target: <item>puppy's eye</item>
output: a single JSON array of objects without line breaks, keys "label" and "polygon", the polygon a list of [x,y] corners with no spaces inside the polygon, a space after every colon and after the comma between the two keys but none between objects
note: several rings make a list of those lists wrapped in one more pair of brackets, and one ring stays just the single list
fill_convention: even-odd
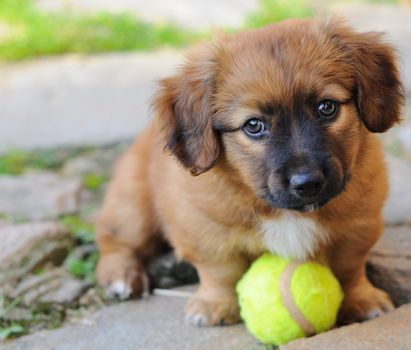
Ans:
[{"label": "puppy's eye", "polygon": [[258,137],[263,135],[266,129],[264,122],[256,118],[251,118],[253,119],[250,119],[244,124],[243,129],[246,134],[251,137]]},{"label": "puppy's eye", "polygon": [[326,119],[330,119],[334,117],[337,114],[339,106],[338,102],[328,99],[320,102],[318,106],[317,110],[319,117]]}]

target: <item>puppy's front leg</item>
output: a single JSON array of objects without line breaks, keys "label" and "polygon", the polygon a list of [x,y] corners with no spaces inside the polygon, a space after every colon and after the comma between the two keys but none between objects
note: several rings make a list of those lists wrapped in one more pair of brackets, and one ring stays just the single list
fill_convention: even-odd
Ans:
[{"label": "puppy's front leg", "polygon": [[380,237],[383,227],[382,223],[375,223],[351,229],[348,237],[338,242],[335,246],[330,257],[330,265],[343,288],[345,294],[339,317],[340,323],[344,324],[358,321],[362,321],[377,317],[393,309],[394,307],[387,293],[373,286],[365,275],[365,265],[367,256],[370,249],[377,239]]},{"label": "puppy's front leg", "polygon": [[235,287],[237,282],[248,268],[249,264],[246,260],[240,257],[230,257],[230,259],[225,259],[221,261],[209,261],[202,263],[194,263],[200,277],[200,287],[193,297],[188,302],[186,308],[186,321],[197,326],[210,326],[234,324],[240,321],[239,308]]}]

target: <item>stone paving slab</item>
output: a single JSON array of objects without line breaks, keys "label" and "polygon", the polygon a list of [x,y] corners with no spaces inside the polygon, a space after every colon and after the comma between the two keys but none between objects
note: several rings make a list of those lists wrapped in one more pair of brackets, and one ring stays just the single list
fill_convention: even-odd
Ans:
[{"label": "stone paving slab", "polygon": [[181,60],[181,54],[174,51],[164,51],[152,53],[121,53],[87,56],[78,56],[72,55],[50,58],[46,58],[31,62],[0,64],[0,103],[2,110],[0,117],[0,152],[15,148],[51,147],[61,145],[98,144],[130,138],[137,134],[148,122],[149,101],[159,78],[171,73],[173,69]]},{"label": "stone paving slab", "polygon": [[242,325],[221,327],[199,328],[184,324],[183,310],[186,299],[177,297],[151,296],[145,301],[130,301],[107,307],[85,318],[80,323],[72,324],[56,330],[43,331],[1,344],[0,350],[43,350],[47,349],[60,350],[180,350],[263,350]]},{"label": "stone paving slab", "polygon": [[320,350],[324,349],[341,350],[411,350],[411,303],[379,318],[363,323],[358,323],[318,335],[311,338],[294,341],[286,346],[281,347],[281,350]]},{"label": "stone paving slab", "polygon": [[22,301],[19,306],[23,305],[29,307],[38,303],[50,303],[64,305],[69,305],[77,300],[87,288],[87,283],[83,280],[74,277],[63,268],[50,268],[50,267],[41,274],[33,274],[25,276],[22,281],[15,286],[8,288],[5,293],[9,298],[14,299],[18,298]]},{"label": "stone paving slab", "polygon": [[389,293],[393,301],[397,306],[402,304],[411,303],[411,226],[398,226],[394,227],[387,227],[382,237],[373,248],[368,258],[367,273],[372,283],[382,289]]},{"label": "stone paving slab", "polygon": [[16,176],[0,176],[0,212],[13,217],[23,219],[39,220],[44,219],[53,219],[65,214],[74,214],[78,212],[80,203],[80,196],[82,185],[80,178],[65,178],[50,172],[30,172],[25,174]]},{"label": "stone paving slab", "polygon": [[12,283],[19,279],[36,268],[44,266],[48,262],[58,264],[62,262],[66,256],[69,248],[73,242],[72,236],[65,227],[53,222],[38,222],[34,223],[29,223],[13,225],[6,225],[0,228],[0,292],[8,283]]},{"label": "stone paving slab", "polygon": [[411,225],[411,186],[409,182],[411,175],[411,167],[408,163],[401,159],[387,154],[386,159],[386,163],[388,171],[389,185],[389,195],[384,207],[384,217],[386,225],[397,225],[406,224]]}]

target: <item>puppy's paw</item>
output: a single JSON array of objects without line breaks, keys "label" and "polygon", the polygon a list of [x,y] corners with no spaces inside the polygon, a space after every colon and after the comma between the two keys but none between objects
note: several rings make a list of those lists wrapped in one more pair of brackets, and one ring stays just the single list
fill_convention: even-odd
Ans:
[{"label": "puppy's paw", "polygon": [[98,284],[105,288],[106,296],[109,299],[116,298],[123,300],[133,297],[148,296],[149,292],[149,280],[142,267],[134,257],[120,254],[111,254],[109,255],[103,255],[98,262],[96,274]]},{"label": "puppy's paw", "polygon": [[394,309],[394,306],[387,293],[367,283],[366,285],[362,285],[346,292],[345,298],[340,311],[339,320],[340,324],[345,324],[364,321],[378,317]]},{"label": "puppy's paw", "polygon": [[205,300],[198,296],[194,296],[187,302],[185,313],[185,319],[187,323],[200,327],[205,326],[217,326],[234,324],[240,322],[239,307],[236,298],[232,298],[224,300]]}]

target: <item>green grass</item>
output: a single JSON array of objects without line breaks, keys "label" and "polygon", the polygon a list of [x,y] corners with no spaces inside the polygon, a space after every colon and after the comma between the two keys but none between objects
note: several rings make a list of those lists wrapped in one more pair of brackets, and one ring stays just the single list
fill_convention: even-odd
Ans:
[{"label": "green grass", "polygon": [[12,322],[0,328],[0,340],[14,337],[22,335],[26,333],[26,332],[25,328],[21,325],[15,322]]},{"label": "green grass", "polygon": [[55,170],[61,167],[65,158],[65,152],[59,152],[47,150],[35,152],[31,151],[14,150],[0,156],[0,174],[17,175],[21,174],[28,169],[44,169]]},{"label": "green grass", "polygon": [[87,189],[93,191],[97,191],[101,188],[104,183],[108,181],[108,179],[106,175],[95,173],[88,173],[83,176],[83,186]]},{"label": "green grass", "polygon": [[395,138],[382,138],[384,149],[386,152],[391,154],[397,157],[402,158],[406,157],[406,152],[402,144],[401,145],[401,141]]},{"label": "green grass", "polygon": [[69,255],[65,263],[65,267],[70,273],[76,277],[86,281],[91,284],[95,284],[95,268],[97,263],[98,257],[98,251],[94,251],[82,258],[77,257],[73,254]]},{"label": "green grass", "polygon": [[67,215],[60,219],[60,223],[66,227],[73,235],[79,243],[83,244],[94,243],[94,227],[92,223],[86,222],[79,217],[75,215]]},{"label": "green grass", "polygon": [[[66,259],[64,265],[68,272],[69,272],[76,277],[84,280],[91,284],[95,284],[95,269],[98,258],[98,253],[95,247],[91,251],[83,256],[78,256],[72,251]],[[70,215],[62,218],[60,221],[73,235],[76,239],[78,245],[83,245],[87,244],[91,245],[94,241],[94,225],[91,223],[83,221],[81,218],[75,215]]]},{"label": "green grass", "polygon": [[43,329],[53,329],[59,327],[62,323],[64,321],[65,313],[64,309],[59,305],[40,303],[31,306],[27,311],[25,317],[21,319],[11,320],[9,314],[16,308],[25,306],[21,304],[21,299],[9,299],[0,294],[0,340],[17,337],[28,333],[32,330]]},{"label": "green grass", "polygon": [[[0,155],[0,175],[19,175],[29,170],[46,170],[55,171],[60,169],[67,160],[92,151],[94,147],[88,146],[81,147],[75,147],[47,149],[40,149],[27,151],[18,149],[12,150]],[[87,181],[91,182],[92,178]]]},{"label": "green grass", "polygon": [[101,13],[93,15],[88,15],[70,12],[46,13],[33,6],[32,0],[0,0],[0,22],[4,23],[11,28],[11,34],[5,41],[0,42],[0,59],[7,60],[16,60],[45,55],[55,55],[69,52],[76,53],[90,53],[108,51],[151,50],[163,45],[181,46],[195,39],[199,35],[179,28],[171,24],[149,24],[142,21],[130,14],[117,14]]},{"label": "green grass", "polygon": [[[94,275],[95,268],[98,258],[98,252],[93,248],[91,251],[83,256],[78,256],[72,251],[66,259],[64,264],[66,269],[73,275],[76,277],[84,280],[91,284],[95,284],[95,273]],[[94,226],[92,223],[86,222],[76,215],[68,215],[60,219],[60,223],[66,227],[70,231],[77,241],[77,246],[82,245],[90,245],[93,247],[92,243],[94,243]]]},{"label": "green grass", "polygon": [[[0,22],[10,28],[10,34],[0,41],[0,60],[18,60],[47,55],[56,55],[66,53],[91,53],[117,51],[150,50],[165,46],[181,47],[201,38],[206,38],[210,36],[209,31],[203,32],[193,32],[169,23],[146,23],[134,15],[126,13],[115,14],[109,13],[100,13],[91,15],[69,12],[46,13],[33,6],[33,0],[0,0]],[[254,28],[290,17],[306,17],[312,14],[310,9],[304,0],[296,0],[291,2],[283,0],[260,0],[260,9],[249,15],[245,22],[245,26]]]},{"label": "green grass", "polygon": [[[4,25],[10,29],[6,38],[0,39],[0,60],[8,60],[12,61],[48,55],[55,55],[67,53],[82,53],[86,54],[102,52],[142,50],[148,51],[164,46],[181,47],[191,43],[196,40],[210,37],[210,31],[198,32],[191,31],[169,23],[148,23],[129,13],[122,13],[116,14],[104,12],[91,15],[72,12],[62,12],[50,13],[40,10],[33,5],[33,0],[0,0],[0,25]],[[309,0],[259,0],[261,7],[247,16],[243,28],[227,28],[230,33],[245,28],[256,28],[291,17],[312,17],[314,13]],[[361,2],[397,4],[398,0],[358,0]]]},{"label": "green grass", "polygon": [[260,0],[260,8],[248,16],[245,24],[247,28],[257,28],[268,24],[273,23],[289,18],[303,18],[313,16],[313,11],[306,0],[295,0],[291,1],[283,0]]}]

